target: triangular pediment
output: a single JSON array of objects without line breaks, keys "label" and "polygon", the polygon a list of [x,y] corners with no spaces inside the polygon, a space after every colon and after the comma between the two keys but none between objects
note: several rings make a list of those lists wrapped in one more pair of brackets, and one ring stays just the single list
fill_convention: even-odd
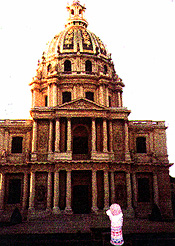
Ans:
[{"label": "triangular pediment", "polygon": [[106,107],[99,105],[95,103],[94,102],[87,99],[81,98],[82,99],[78,99],[67,103],[65,103],[60,106],[56,108],[61,109],[84,109],[99,110],[105,110],[106,108]]}]

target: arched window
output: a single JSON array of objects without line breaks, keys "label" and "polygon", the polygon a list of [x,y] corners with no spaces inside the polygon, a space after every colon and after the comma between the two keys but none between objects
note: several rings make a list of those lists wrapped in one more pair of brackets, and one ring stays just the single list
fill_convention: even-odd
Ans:
[{"label": "arched window", "polygon": [[92,73],[92,62],[88,60],[87,60],[85,64],[85,67],[86,73]]},{"label": "arched window", "polygon": [[74,11],[75,10],[71,9],[71,15],[74,15]]},{"label": "arched window", "polygon": [[71,61],[70,60],[66,60],[64,63],[64,72],[69,73],[71,72]]},{"label": "arched window", "polygon": [[137,137],[136,142],[136,149],[137,153],[146,153],[146,137]]},{"label": "arched window", "polygon": [[104,65],[104,73],[106,76],[107,72],[107,67],[108,66]]},{"label": "arched window", "polygon": [[47,67],[47,72],[50,72],[52,67],[50,63]]}]

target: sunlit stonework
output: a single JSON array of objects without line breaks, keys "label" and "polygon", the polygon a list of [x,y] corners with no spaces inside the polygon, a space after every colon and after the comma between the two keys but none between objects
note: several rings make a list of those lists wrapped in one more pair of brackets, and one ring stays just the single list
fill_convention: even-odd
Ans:
[{"label": "sunlit stonework", "polygon": [[79,1],[74,1],[67,8],[69,16],[64,29],[51,40],[43,54],[42,58],[38,63],[36,75],[30,84],[32,96],[31,120],[0,120],[0,149],[1,153],[0,166],[0,216],[1,221],[9,219],[14,209],[18,207],[24,219],[62,213],[78,213],[83,214],[93,213],[100,214],[109,208],[110,204],[116,202],[120,204],[124,213],[124,217],[130,217],[147,218],[151,212],[153,204],[157,204],[163,217],[172,217],[172,211],[169,177],[169,166],[166,142],[166,127],[163,121],[129,121],[128,117],[131,112],[123,104],[122,96],[124,84],[116,72],[111,57],[102,41],[93,33],[87,29],[88,23],[84,17],[85,7],[81,5]]}]

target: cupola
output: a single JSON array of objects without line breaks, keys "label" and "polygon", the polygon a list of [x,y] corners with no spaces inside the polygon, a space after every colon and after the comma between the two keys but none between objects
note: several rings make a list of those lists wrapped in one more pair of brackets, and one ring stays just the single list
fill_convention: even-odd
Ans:
[{"label": "cupola", "polygon": [[67,21],[67,25],[66,23],[65,27],[72,25],[81,25],[86,27],[88,26],[88,22],[84,19],[85,6],[82,6],[79,1],[73,1],[73,3],[72,4],[67,6],[67,9],[69,13],[69,17]]}]

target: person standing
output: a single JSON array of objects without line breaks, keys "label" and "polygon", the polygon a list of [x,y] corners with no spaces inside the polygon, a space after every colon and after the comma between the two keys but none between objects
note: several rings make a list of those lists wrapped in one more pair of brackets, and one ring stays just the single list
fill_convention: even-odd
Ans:
[{"label": "person standing", "polygon": [[110,209],[106,211],[107,216],[108,215],[111,222],[111,238],[110,243],[113,245],[123,245],[124,243],[122,231],[123,221],[123,214],[121,208],[119,204],[112,204],[110,207]]}]

